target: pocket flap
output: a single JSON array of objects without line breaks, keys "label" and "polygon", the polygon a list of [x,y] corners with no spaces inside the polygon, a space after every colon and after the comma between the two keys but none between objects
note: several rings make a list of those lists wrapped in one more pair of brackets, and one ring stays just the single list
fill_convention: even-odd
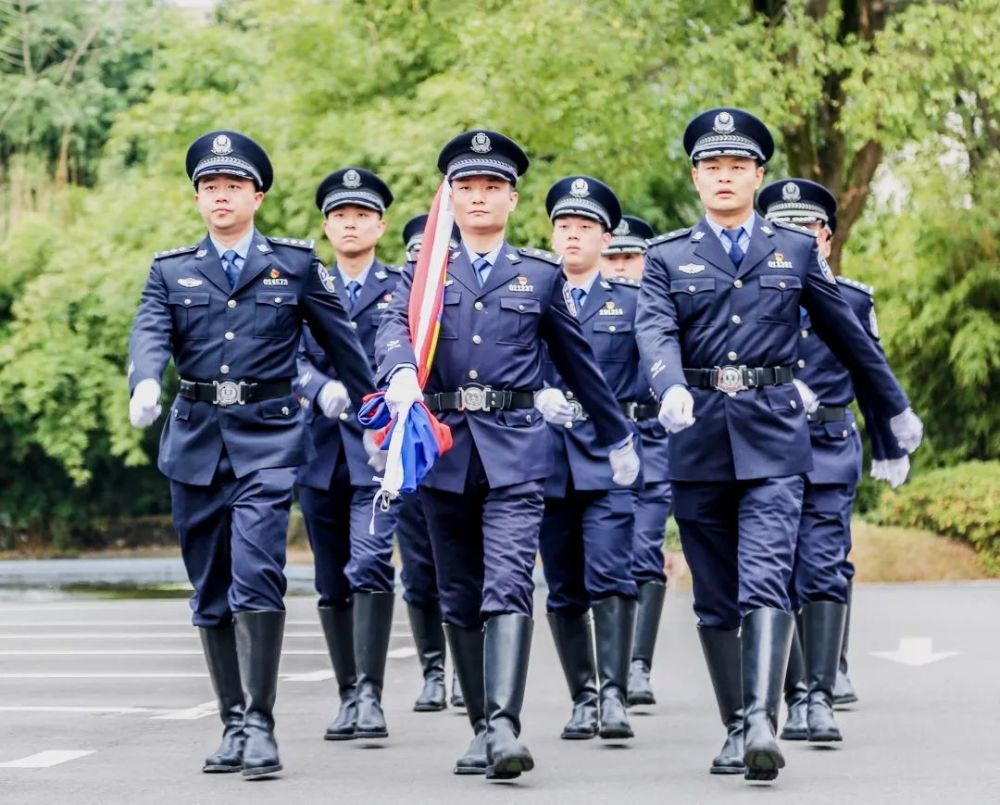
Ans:
[{"label": "pocket flap", "polygon": [[593,331],[596,332],[617,334],[618,333],[631,333],[633,330],[633,323],[630,321],[603,321],[599,320],[593,324]]},{"label": "pocket flap", "polygon": [[206,292],[197,293],[181,292],[170,292],[168,298],[168,304],[186,307],[192,307],[208,305],[210,298],[210,294]]},{"label": "pocket flap", "polygon": [[500,302],[501,309],[515,311],[519,313],[540,313],[540,303],[537,299],[518,297],[501,297]]},{"label": "pocket flap", "polygon": [[692,278],[694,279],[671,280],[670,285],[670,293],[685,293],[694,294],[707,291],[714,291],[716,282],[714,278]]},{"label": "pocket flap", "polygon": [[272,292],[257,292],[256,297],[257,304],[267,304],[275,307],[292,306],[297,305],[297,295],[290,293]]},{"label": "pocket flap", "polygon": [[801,282],[798,276],[786,275],[764,275],[759,278],[761,287],[768,288],[775,288],[780,290],[801,289]]},{"label": "pocket flap", "polygon": [[445,290],[443,298],[443,305],[452,305],[459,304],[463,293],[459,290]]}]

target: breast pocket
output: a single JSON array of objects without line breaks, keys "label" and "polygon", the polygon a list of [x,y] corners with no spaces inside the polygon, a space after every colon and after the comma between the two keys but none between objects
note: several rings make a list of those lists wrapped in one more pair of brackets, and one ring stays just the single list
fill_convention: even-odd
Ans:
[{"label": "breast pocket", "polygon": [[716,279],[708,278],[694,278],[681,280],[672,280],[670,284],[670,292],[678,312],[679,324],[687,328],[705,327],[710,324],[710,311],[715,295]]},{"label": "breast pocket", "polygon": [[541,308],[539,300],[530,298],[514,297],[500,297],[500,319],[497,343],[502,344],[521,346],[529,346],[537,340]]},{"label": "breast pocket", "polygon": [[205,339],[209,338],[210,310],[210,293],[197,293],[175,292],[169,294],[168,301],[170,308],[174,332],[185,340],[194,340]]},{"label": "breast pocket", "polygon": [[759,277],[759,320],[774,323],[797,326],[799,319],[799,301],[801,293],[801,281],[797,276],[785,275],[767,275]]},{"label": "breast pocket", "polygon": [[460,306],[462,295],[461,290],[445,290],[443,297],[443,306],[439,339],[454,340],[458,338],[458,327],[460,316]]},{"label": "breast pocket", "polygon": [[593,324],[591,342],[596,358],[602,362],[627,362],[634,357],[633,323],[628,321],[603,321],[599,320]]},{"label": "breast pocket", "polygon": [[258,292],[256,298],[254,325],[254,336],[261,338],[271,338],[275,339],[286,338],[297,325],[298,318],[297,309],[297,297],[292,293]]}]

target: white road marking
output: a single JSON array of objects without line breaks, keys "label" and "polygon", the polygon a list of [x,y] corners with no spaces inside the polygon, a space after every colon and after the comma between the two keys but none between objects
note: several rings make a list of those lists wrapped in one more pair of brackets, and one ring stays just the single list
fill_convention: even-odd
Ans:
[{"label": "white road marking", "polygon": [[400,659],[415,656],[417,653],[416,649],[408,646],[395,649],[388,651],[387,656],[390,659]]},{"label": "white road marking", "polygon": [[901,664],[909,666],[924,666],[951,657],[955,656],[959,653],[953,651],[933,652],[933,639],[928,637],[901,637],[897,651],[890,652],[871,652],[871,656],[882,658]]},{"label": "white road marking", "polygon": [[[208,677],[207,672],[49,672],[31,672],[15,673],[0,673],[0,680],[87,679],[131,679],[144,680],[155,679],[159,680],[172,679],[203,679]],[[319,671],[300,673],[283,673],[279,675],[282,681],[302,682],[322,681],[333,677],[332,672],[323,670]]]},{"label": "white road marking", "polygon": [[[0,633],[0,640],[76,640],[81,639],[94,640],[108,639],[112,640],[129,639],[141,640],[146,639],[199,639],[199,633],[193,630],[188,632],[69,632],[47,633]],[[322,632],[288,632],[284,634],[284,639],[316,639],[324,637]],[[397,638],[411,638],[411,632],[393,632],[390,637]]]},{"label": "white road marking", "polygon": [[47,750],[15,760],[0,763],[0,768],[47,768],[84,757],[95,753],[95,750]]},{"label": "white road marking", "polygon": [[282,676],[282,681],[289,682],[320,682],[335,678],[332,670],[320,670],[318,671],[294,674],[286,674]]},{"label": "white road marking", "polygon": [[153,720],[195,720],[210,716],[218,715],[218,704],[214,701],[208,701],[190,708],[170,711],[153,716]]},{"label": "white road marking", "polygon": [[161,712],[161,710],[152,708],[129,706],[57,706],[27,705],[21,706],[13,705],[11,706],[0,706],[0,712],[14,713],[19,712],[58,713],[70,714],[75,713],[86,714],[141,714]]},{"label": "white road marking", "polygon": [[[0,656],[200,656],[204,653],[199,649],[60,649],[18,650],[0,650]],[[287,656],[327,656],[327,652],[322,650],[283,650],[282,655]]]}]

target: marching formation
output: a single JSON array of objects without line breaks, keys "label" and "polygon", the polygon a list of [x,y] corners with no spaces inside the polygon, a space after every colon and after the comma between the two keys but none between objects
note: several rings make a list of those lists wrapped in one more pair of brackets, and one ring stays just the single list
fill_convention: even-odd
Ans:
[{"label": "marching formation", "polygon": [[[514,140],[488,129],[460,133],[442,148],[438,162],[455,228],[437,239],[438,205],[405,225],[406,266],[383,265],[375,256],[394,194],[378,175],[358,167],[342,167],[319,182],[314,201],[336,263],[326,268],[308,240],[263,236],[253,222],[274,177],[267,154],[253,139],[234,131],[210,131],[190,145],[186,169],[207,234],[200,243],[156,254],[132,328],[128,369],[131,423],[146,428],[161,415],[161,377],[172,358],[180,380],[162,431],[158,467],[169,478],[173,518],[193,592],[191,604],[223,723],[223,741],[202,768],[258,780],[281,771],[273,714],[284,625],[286,531],[293,496],[299,500],[314,558],[318,613],[341,699],[325,740],[382,739],[390,734],[381,701],[395,599],[394,545],[398,544],[403,594],[424,677],[416,711],[465,707],[470,743],[457,752],[453,772],[509,780],[532,770],[536,761],[522,737],[523,704],[534,629],[533,572],[539,556],[547,585],[546,616],[568,687],[566,740],[634,738],[627,708],[656,703],[650,675],[666,586],[662,540],[672,512],[693,580],[697,626],[726,737],[708,770],[767,782],[784,766],[781,740],[841,741],[834,704],[856,701],[845,662],[852,579],[850,517],[863,454],[851,403],[856,399],[871,439],[873,477],[903,483],[923,431],[880,346],[871,287],[834,275],[826,262],[837,226],[835,198],[821,185],[795,177],[761,186],[775,145],[765,124],[744,110],[719,107],[692,119],[682,138],[705,215],[693,226],[658,236],[644,220],[624,214],[613,188],[592,176],[573,174],[553,184],[543,202],[552,224],[551,251],[508,244],[506,232],[530,158]],[[407,411],[420,409],[433,440],[402,461],[420,480],[389,496],[379,484],[399,460],[385,431],[364,416],[378,397],[399,428]],[[435,291],[427,265],[437,254],[448,264]],[[435,337],[428,352],[417,334],[429,323]],[[789,713],[779,732],[781,697]]]}]

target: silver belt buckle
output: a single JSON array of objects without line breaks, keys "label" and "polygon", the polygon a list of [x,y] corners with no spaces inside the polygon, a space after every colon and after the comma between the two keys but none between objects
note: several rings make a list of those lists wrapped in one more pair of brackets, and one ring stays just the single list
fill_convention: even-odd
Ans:
[{"label": "silver belt buckle", "polygon": [[241,405],[245,405],[244,392],[245,382],[227,381],[220,382],[218,381],[213,381],[216,395],[213,403],[220,406],[226,407],[237,403]]},{"label": "silver belt buckle", "polygon": [[490,410],[487,404],[487,397],[488,387],[476,386],[468,386],[460,389],[462,410],[475,412],[478,411],[488,411]]},{"label": "silver belt buckle", "polygon": [[581,403],[575,399],[570,399],[567,401],[572,411],[572,422],[580,422],[586,420],[588,417]]},{"label": "silver belt buckle", "polygon": [[725,366],[721,367],[716,367],[716,389],[732,396],[738,392],[749,388],[746,384],[744,380],[743,366]]}]

